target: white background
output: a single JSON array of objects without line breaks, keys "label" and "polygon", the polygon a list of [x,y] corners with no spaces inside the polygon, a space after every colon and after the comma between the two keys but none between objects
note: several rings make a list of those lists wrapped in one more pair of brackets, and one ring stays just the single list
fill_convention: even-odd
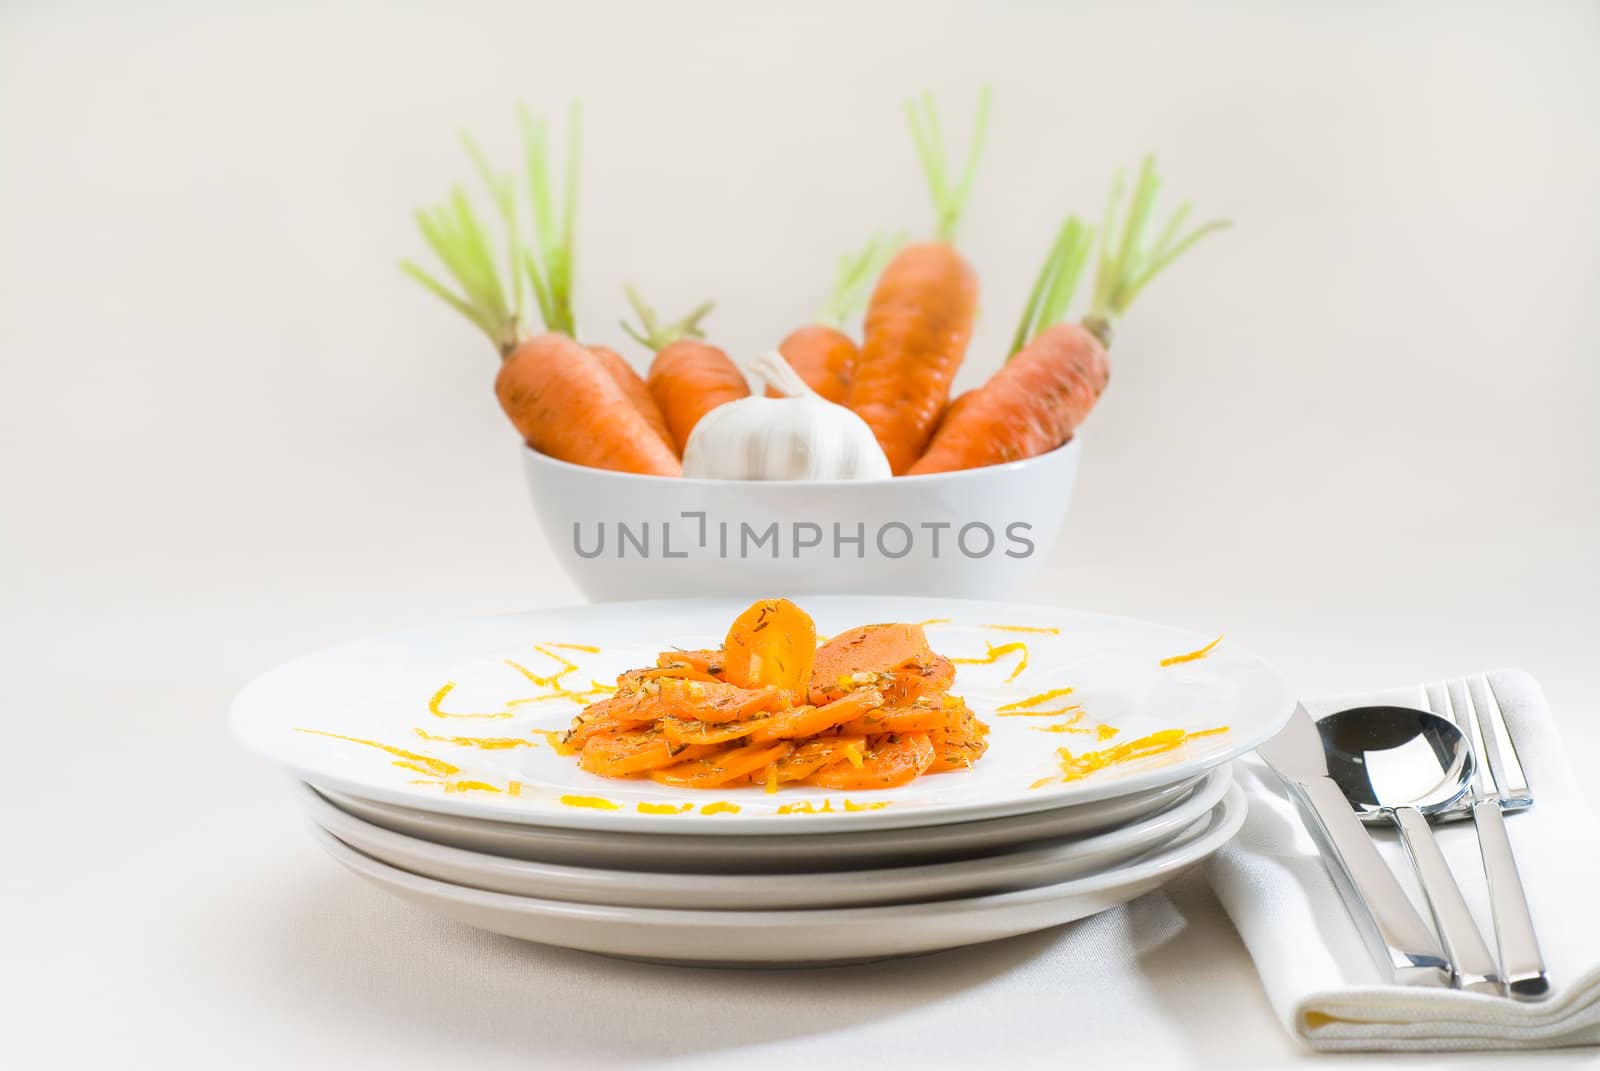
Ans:
[{"label": "white background", "polygon": [[[515,99],[555,114],[575,95],[587,106],[578,318],[591,341],[614,340],[624,279],[672,310],[714,296],[713,335],[737,356],[767,346],[814,311],[836,255],[876,228],[926,228],[928,213],[898,101],[923,86],[939,93],[953,135],[982,81],[995,87],[990,147],[962,236],[985,293],[968,376],[993,368],[1052,227],[1067,209],[1096,214],[1111,170],[1156,149],[1175,190],[1236,223],[1147,291],[1117,337],[1112,387],[1088,427],[1080,491],[1040,599],[1219,631],[1269,657],[1311,694],[1517,664],[1542,679],[1581,769],[1595,775],[1600,451],[1596,287],[1600,279],[1600,18],[1594,5],[709,3],[658,4],[6,5],[0,16],[0,387],[6,755],[0,790],[0,1019],[10,1047],[84,1065],[280,1064],[296,1060],[486,1067],[671,1058],[773,1067],[855,1054],[884,1064],[982,1058],[1264,1066],[1295,1059],[1210,892],[1192,880],[1139,909],[1171,914],[1171,938],[1130,973],[1113,933],[1092,962],[1061,962],[1071,931],[893,968],[795,977],[676,974],[521,946],[457,929],[365,890],[316,853],[278,776],[233,748],[222,723],[228,696],[249,676],[291,654],[379,628],[577,600],[535,530],[510,432],[492,399],[492,350],[394,267],[422,250],[408,213],[471,176],[454,134],[463,125],[509,162]],[[681,997],[696,1014],[673,1029],[608,1026],[593,1009],[610,1001],[665,1015]],[[1166,1024],[1118,1022],[1117,986],[1154,990],[1173,1012]],[[982,1001],[1000,984],[1032,986],[1037,1004]]]}]

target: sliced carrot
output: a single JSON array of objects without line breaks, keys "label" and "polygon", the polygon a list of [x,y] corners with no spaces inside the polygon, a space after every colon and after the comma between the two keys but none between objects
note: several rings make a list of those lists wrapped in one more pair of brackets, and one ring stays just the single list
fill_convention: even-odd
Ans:
[{"label": "sliced carrot", "polygon": [[953,727],[943,730],[934,730],[929,734],[935,750],[935,760],[926,772],[933,773],[967,769],[984,754],[988,747],[987,740],[988,727],[968,711],[963,719]]},{"label": "sliced carrot", "polygon": [[848,761],[836,762],[824,767],[806,779],[807,783],[822,787],[841,790],[857,790],[893,787],[909,782],[933,765],[936,757],[934,748],[927,733],[882,736],[867,753],[859,767]]},{"label": "sliced carrot", "polygon": [[720,678],[723,671],[724,652],[720,649],[714,650],[675,650],[658,654],[657,665],[662,668],[686,667],[710,676]]},{"label": "sliced carrot", "polygon": [[935,707],[886,707],[869,712],[861,717],[843,724],[841,731],[851,734],[870,736],[888,733],[916,733],[949,728],[960,723],[965,708],[949,709],[942,706]]},{"label": "sliced carrot", "polygon": [[768,718],[752,736],[753,741],[759,743],[781,739],[800,740],[828,731],[884,704],[882,694],[875,689],[868,688],[853,692],[831,703],[817,707],[805,706]]},{"label": "sliced carrot", "polygon": [[793,744],[786,742],[781,742],[765,747],[734,744],[704,757],[655,770],[651,774],[652,779],[660,783],[677,787],[716,787],[752,773],[780,760],[792,750]]},{"label": "sliced carrot", "polygon": [[922,626],[913,624],[882,624],[862,626],[837,635],[816,650],[811,675],[812,697],[826,703],[831,696],[860,686],[849,679],[858,674],[873,675],[891,673],[907,665],[929,662],[933,657]]},{"label": "sliced carrot", "polygon": [[622,777],[673,764],[676,758],[671,743],[662,733],[654,731],[601,733],[588,739],[581,752],[580,763],[583,769],[602,776]]},{"label": "sliced carrot", "polygon": [[712,745],[721,744],[757,733],[768,719],[758,719],[720,723],[712,723],[701,721],[686,721],[673,718],[662,720],[659,725],[666,738],[674,743],[697,745]]},{"label": "sliced carrot", "polygon": [[835,762],[850,762],[849,756],[853,754],[856,760],[865,762],[866,737],[853,735],[829,735],[810,739],[800,744],[789,754],[774,764],[774,777],[780,784],[803,780],[823,767]]},{"label": "sliced carrot", "polygon": [[795,700],[803,699],[812,675],[812,666],[817,653],[815,626],[809,615],[788,599],[768,599],[755,602],[735,620],[725,639],[724,677],[733,685],[748,688],[767,686],[779,688]]}]

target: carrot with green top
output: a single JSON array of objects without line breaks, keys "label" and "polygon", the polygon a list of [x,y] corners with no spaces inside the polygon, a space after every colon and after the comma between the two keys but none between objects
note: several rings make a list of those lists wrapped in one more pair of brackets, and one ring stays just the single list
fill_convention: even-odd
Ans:
[{"label": "carrot with green top", "polygon": [[[494,389],[503,409],[529,446],[551,457],[587,466],[652,475],[681,475],[681,465],[674,451],[633,403],[606,361],[576,341],[571,299],[573,272],[573,226],[576,215],[578,112],[575,104],[570,115],[566,177],[559,211],[550,174],[545,123],[520,110],[526,155],[532,241],[523,238],[513,177],[495,171],[472,139],[463,140],[487,188],[504,233],[504,261],[463,189],[455,188],[446,204],[417,213],[419,228],[455,287],[409,260],[400,267],[484,332],[503,358]],[[533,333],[525,301],[531,292],[546,333]]]},{"label": "carrot with green top", "polygon": [[871,428],[897,476],[906,472],[920,458],[948,402],[950,386],[964,357],[972,332],[978,301],[977,275],[951,242],[971,189],[987,124],[989,96],[986,88],[980,95],[976,123],[965,164],[957,182],[950,181],[942,135],[931,97],[907,104],[908,120],[937,213],[934,240],[905,246],[886,266],[868,304],[860,353],[845,401]]},{"label": "carrot with green top", "polygon": [[708,301],[678,320],[664,324],[632,287],[624,288],[640,325],[621,324],[629,335],[656,354],[644,382],[657,404],[680,453],[695,425],[708,411],[722,404],[751,394],[745,377],[724,351],[706,342],[699,323],[714,308]]},{"label": "carrot with green top", "polygon": [[1221,220],[1183,231],[1191,206],[1184,202],[1148,247],[1144,242],[1160,182],[1152,157],[1145,157],[1131,201],[1118,227],[1121,178],[1114,182],[1101,229],[1094,290],[1088,311],[1077,324],[1064,320],[1074,289],[1090,258],[1094,230],[1072,215],[1064,222],[1032,290],[1012,346],[1012,355],[984,386],[963,396],[946,416],[925,453],[910,470],[912,475],[975,468],[1039,455],[1060,447],[1072,437],[1104,391],[1110,374],[1107,356],[1115,323],[1149,282],[1203,237],[1229,224]]},{"label": "carrot with green top", "polygon": [[[778,345],[782,355],[812,390],[830,402],[844,404],[859,355],[859,346],[843,329],[844,324],[855,312],[865,297],[867,283],[881,272],[888,259],[903,242],[903,238],[886,239],[875,235],[861,251],[841,256],[834,284],[815,322],[793,331]],[[777,388],[769,386],[766,392],[768,397],[784,397]]]}]

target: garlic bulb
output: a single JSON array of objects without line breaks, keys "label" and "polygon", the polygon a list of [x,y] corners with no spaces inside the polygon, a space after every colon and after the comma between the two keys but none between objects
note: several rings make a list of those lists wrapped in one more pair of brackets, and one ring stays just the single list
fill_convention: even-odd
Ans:
[{"label": "garlic bulb", "polygon": [[725,403],[704,415],[689,436],[683,452],[683,474],[687,477],[738,480],[858,480],[888,478],[891,474],[888,460],[867,424],[852,411],[818,396],[776,350],[751,361],[747,368],[785,397],[752,396]]}]

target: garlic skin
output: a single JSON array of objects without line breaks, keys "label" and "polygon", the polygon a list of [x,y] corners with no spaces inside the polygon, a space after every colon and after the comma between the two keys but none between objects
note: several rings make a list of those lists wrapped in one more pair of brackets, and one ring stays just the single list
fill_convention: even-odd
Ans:
[{"label": "garlic skin", "polygon": [[726,403],[711,410],[695,426],[682,452],[684,477],[729,480],[865,480],[890,478],[890,464],[870,429],[857,414],[816,394],[775,349],[750,362],[745,369],[785,396],[778,399],[755,395]]}]

